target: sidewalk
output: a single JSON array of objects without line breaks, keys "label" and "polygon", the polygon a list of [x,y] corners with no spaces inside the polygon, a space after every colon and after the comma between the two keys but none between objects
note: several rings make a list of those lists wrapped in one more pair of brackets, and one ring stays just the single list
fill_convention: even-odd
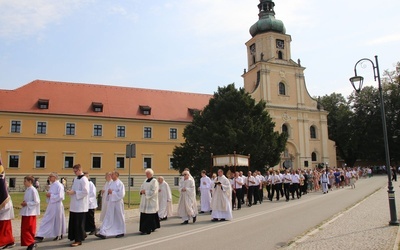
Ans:
[{"label": "sidewalk", "polygon": [[[322,249],[326,250],[331,249],[344,249],[365,250],[369,249],[374,250],[395,250],[399,249],[400,231],[400,226],[389,226],[390,214],[388,199],[387,187],[384,187],[366,198],[347,210],[339,214],[329,221],[319,226],[305,235],[297,237],[293,243],[284,249],[308,250],[315,249]],[[397,182],[392,183],[395,187],[397,216],[399,220],[400,203],[398,198],[400,190]]]}]

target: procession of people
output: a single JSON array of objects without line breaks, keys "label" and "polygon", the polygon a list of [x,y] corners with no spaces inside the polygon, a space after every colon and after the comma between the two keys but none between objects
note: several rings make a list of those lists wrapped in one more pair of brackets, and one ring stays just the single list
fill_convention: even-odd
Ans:
[{"label": "procession of people", "polygon": [[[90,181],[88,172],[84,172],[81,164],[73,165],[73,171],[76,176],[73,181],[70,189],[66,189],[60,181],[57,173],[53,172],[48,175],[49,185],[46,195],[47,210],[40,222],[39,228],[36,232],[36,220],[40,212],[40,199],[37,189],[33,186],[35,179],[31,176],[26,176],[23,181],[26,188],[24,200],[21,204],[21,246],[28,246],[27,250],[38,248],[37,244],[45,239],[61,240],[66,233],[73,247],[80,246],[88,236],[93,234],[101,239],[125,237],[126,231],[126,226],[124,206],[125,185],[119,178],[119,173],[115,171],[106,173],[104,186],[99,193],[101,198],[100,226],[96,228],[95,219],[95,211],[97,205],[95,184]],[[248,172],[246,177],[242,171],[224,173],[224,169],[219,169],[209,178],[205,170],[201,171],[201,177],[198,184],[198,190],[200,194],[200,203],[198,207],[195,180],[188,169],[184,169],[179,184],[179,201],[177,205],[177,214],[182,220],[183,225],[196,222],[200,207],[200,214],[209,213],[211,222],[233,220],[233,210],[240,210],[243,204],[249,207],[264,202],[264,190],[269,201],[284,199],[288,201],[313,191],[319,191],[326,195],[333,187],[340,188],[347,185],[355,189],[355,182],[362,173],[353,169],[337,169],[291,170],[287,169],[279,170],[270,170],[263,176],[260,171]],[[166,220],[173,215],[172,194],[170,187],[161,175],[156,179],[152,169],[145,169],[145,179],[140,188],[140,210],[139,230],[140,234],[147,235],[161,228],[161,221]],[[13,236],[11,221],[14,217],[12,200],[6,189],[4,168],[0,163],[0,247],[3,249],[15,246],[15,240]],[[65,195],[70,195],[69,223],[67,228],[63,202]]]}]

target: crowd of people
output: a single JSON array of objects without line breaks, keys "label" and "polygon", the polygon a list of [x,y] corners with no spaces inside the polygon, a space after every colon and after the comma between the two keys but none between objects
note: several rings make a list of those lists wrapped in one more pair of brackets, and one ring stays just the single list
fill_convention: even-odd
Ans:
[{"label": "crowd of people", "polygon": [[[66,233],[73,248],[81,245],[88,235],[94,235],[101,239],[125,237],[126,229],[124,206],[125,186],[119,178],[119,173],[115,171],[106,173],[104,186],[100,192],[101,199],[100,226],[95,225],[95,210],[98,206],[96,196],[96,186],[90,181],[89,173],[83,172],[82,165],[78,164],[72,167],[75,175],[71,188],[66,190],[63,184],[59,181],[57,173],[49,173],[49,187],[46,193],[47,208],[37,231],[36,229],[36,219],[40,212],[40,198],[37,190],[34,186],[35,179],[31,176],[25,176],[24,181],[25,191],[20,213],[21,217],[21,246],[27,246],[28,250],[37,248],[37,244],[47,238],[54,240],[61,240]],[[319,192],[326,194],[334,188],[338,189],[347,186],[354,188],[356,180],[362,176],[371,177],[370,169],[352,168],[334,169],[322,168],[324,169],[294,170],[285,169],[267,171],[264,176],[258,171],[248,171],[246,176],[240,171],[224,173],[223,169],[218,169],[217,173],[208,178],[206,171],[202,171],[198,186],[198,190],[200,194],[200,206],[198,206],[195,180],[187,168],[183,171],[179,184],[180,195],[177,210],[177,214],[182,220],[183,225],[196,222],[199,213],[211,213],[211,221],[224,221],[233,219],[232,211],[241,209],[243,204],[250,207],[266,200],[270,201],[283,199],[287,202],[291,199],[300,199],[302,195],[312,192]],[[150,234],[161,227],[161,222],[173,215],[172,202],[172,191],[161,175],[156,180],[152,169],[145,169],[146,178],[140,188],[140,215],[139,232],[143,235]],[[11,221],[14,217],[12,200],[6,189],[4,169],[1,165],[0,174],[0,247],[7,248],[15,246],[15,242],[12,232]],[[70,195],[68,231],[63,202],[65,195]]]}]

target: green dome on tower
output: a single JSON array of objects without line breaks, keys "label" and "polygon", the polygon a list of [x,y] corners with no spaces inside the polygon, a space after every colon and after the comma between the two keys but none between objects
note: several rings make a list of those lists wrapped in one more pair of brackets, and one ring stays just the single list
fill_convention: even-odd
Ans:
[{"label": "green dome on tower", "polygon": [[256,23],[252,25],[250,29],[250,33],[253,37],[257,35],[258,34],[268,32],[270,31],[285,34],[286,30],[282,21],[275,19],[275,14],[274,9],[275,3],[271,0],[260,0],[260,4],[258,5],[259,11],[259,19]]}]

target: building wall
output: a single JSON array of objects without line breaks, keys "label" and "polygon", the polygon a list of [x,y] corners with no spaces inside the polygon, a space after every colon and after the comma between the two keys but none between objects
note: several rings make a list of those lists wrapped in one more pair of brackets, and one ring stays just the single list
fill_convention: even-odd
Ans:
[{"label": "building wall", "polygon": [[[4,166],[6,170],[7,178],[16,178],[16,190],[22,185],[24,176],[31,175],[38,177],[40,182],[44,184],[50,172],[57,172],[60,176],[72,180],[74,176],[72,170],[64,164],[65,157],[73,157],[73,164],[80,163],[85,171],[90,172],[90,177],[96,179],[96,183],[101,187],[104,183],[104,173],[115,170],[120,171],[121,179],[128,180],[129,168],[129,159],[125,158],[127,143],[136,143],[136,158],[130,158],[130,171],[134,181],[134,188],[139,188],[141,183],[144,179],[144,158],[150,158],[153,170],[157,176],[163,175],[172,187],[178,172],[170,168],[170,159],[172,155],[173,148],[183,142],[182,133],[187,123],[144,120],[137,120],[89,117],[37,114],[33,115],[28,113],[0,113],[0,122],[2,126],[0,130],[1,146],[0,151]],[[21,122],[21,133],[11,133],[11,124],[12,120]],[[46,134],[37,134],[37,122],[47,122]],[[66,123],[75,123],[75,135],[66,135]],[[102,136],[93,136],[93,127],[96,123],[102,125]],[[19,163],[17,168],[10,166],[10,155],[19,155]],[[36,156],[45,156],[45,168],[36,167]],[[117,137],[116,128],[121,125],[125,126],[126,137]],[[92,157],[101,157],[101,168],[93,168],[92,163]],[[152,127],[152,138],[144,138],[143,131],[145,127]],[[170,128],[177,128],[177,139],[170,139]],[[117,168],[116,161],[121,156],[124,160],[124,168]]]}]

